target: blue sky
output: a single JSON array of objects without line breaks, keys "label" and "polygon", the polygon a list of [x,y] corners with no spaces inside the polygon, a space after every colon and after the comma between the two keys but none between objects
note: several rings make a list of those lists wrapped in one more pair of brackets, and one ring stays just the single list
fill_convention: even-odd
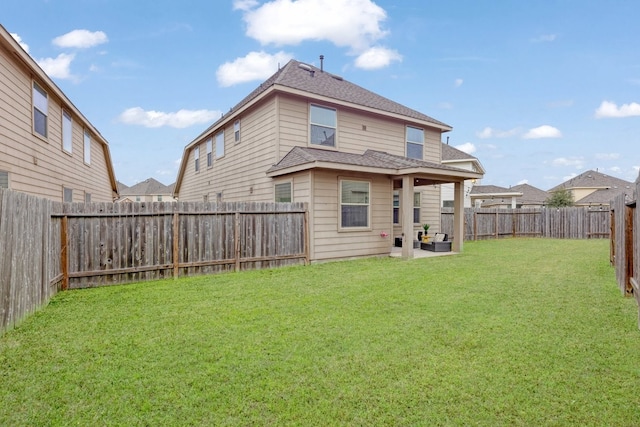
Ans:
[{"label": "blue sky", "polygon": [[634,182],[640,167],[640,25],[640,2],[635,0],[543,0],[535,1],[497,0],[397,1],[385,0],[218,0],[214,1],[114,0],[1,0],[0,23],[11,32],[109,142],[117,179],[130,186],[151,176],[166,184],[174,183],[184,146],[291,58],[319,66],[319,54],[325,55],[324,68],[350,81],[453,126],[453,131],[443,134],[443,141],[477,156],[487,171],[482,183],[508,187],[525,182],[546,190],[590,168]]}]

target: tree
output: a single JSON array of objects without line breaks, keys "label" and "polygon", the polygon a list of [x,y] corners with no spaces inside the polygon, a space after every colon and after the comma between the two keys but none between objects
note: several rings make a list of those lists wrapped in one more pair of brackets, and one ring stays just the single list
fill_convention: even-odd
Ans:
[{"label": "tree", "polygon": [[571,191],[565,189],[561,189],[553,192],[545,201],[545,205],[548,207],[552,207],[556,208],[563,207],[569,207],[574,205],[573,197]]}]

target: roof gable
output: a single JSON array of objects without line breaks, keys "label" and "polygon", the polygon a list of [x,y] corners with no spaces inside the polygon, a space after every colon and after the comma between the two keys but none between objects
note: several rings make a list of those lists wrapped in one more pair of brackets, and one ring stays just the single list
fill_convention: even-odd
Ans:
[{"label": "roof gable", "polygon": [[121,196],[134,195],[150,195],[167,194],[171,194],[173,190],[172,184],[171,186],[166,186],[153,178],[149,178],[130,187],[124,188],[120,191]]}]

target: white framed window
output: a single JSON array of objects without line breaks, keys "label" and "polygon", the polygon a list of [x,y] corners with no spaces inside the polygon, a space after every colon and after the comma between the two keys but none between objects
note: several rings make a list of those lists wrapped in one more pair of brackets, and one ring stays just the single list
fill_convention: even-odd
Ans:
[{"label": "white framed window", "polygon": [[90,164],[91,160],[91,136],[88,130],[85,129],[84,134],[84,161],[86,164]]},{"label": "white framed window", "polygon": [[323,107],[311,104],[310,109],[310,144],[317,145],[335,147],[336,143],[335,139],[337,124],[337,111],[332,108]]},{"label": "white framed window", "polygon": [[289,203],[292,202],[292,184],[289,180],[289,182],[278,183],[274,185],[275,198],[275,202]]},{"label": "white framed window", "polygon": [[424,138],[424,133],[423,129],[407,126],[406,129],[406,157],[421,160],[423,160]]},{"label": "white framed window", "polygon": [[63,187],[63,202],[67,203],[69,202],[73,202],[73,191],[71,188]]},{"label": "white framed window", "polygon": [[163,196],[162,195],[158,195],[157,197],[157,201],[160,202],[164,201],[163,200]]},{"label": "white framed window", "polygon": [[6,171],[0,171],[0,188],[8,189],[9,187],[9,173]]},{"label": "white framed window", "polygon": [[235,143],[236,143],[240,142],[240,120],[236,120],[234,123],[234,139]]},{"label": "white framed window", "polygon": [[85,192],[85,198],[84,196],[85,202],[86,203],[91,203],[91,193]]},{"label": "white framed window", "polygon": [[340,228],[369,228],[370,220],[370,182],[366,181],[361,181],[342,179],[340,182]]},{"label": "white framed window", "polygon": [[195,172],[198,172],[200,167],[199,163],[199,159],[200,149],[198,145],[194,150],[194,164]]},{"label": "white framed window", "polygon": [[64,151],[68,153],[72,153],[72,120],[71,116],[68,112],[63,110],[62,119],[62,147]]},{"label": "white framed window", "polygon": [[212,146],[213,142],[211,137],[206,141],[207,159],[207,168],[211,168],[213,164],[213,159]]},{"label": "white framed window", "polygon": [[215,151],[216,159],[223,157],[225,154],[224,135],[224,131],[219,132],[215,137],[215,144],[216,146]]},{"label": "white framed window", "polygon": [[393,193],[393,224],[400,224],[400,215],[399,211],[400,205],[400,194],[399,190],[394,190]]},{"label": "white framed window", "polygon": [[420,192],[416,192],[414,193],[413,206],[413,223],[416,224],[420,224],[421,222],[420,216],[421,198],[421,194]]},{"label": "white framed window", "polygon": [[33,101],[33,131],[44,138],[47,138],[48,134],[48,96],[44,89],[42,88],[34,81],[33,86],[32,103]]}]

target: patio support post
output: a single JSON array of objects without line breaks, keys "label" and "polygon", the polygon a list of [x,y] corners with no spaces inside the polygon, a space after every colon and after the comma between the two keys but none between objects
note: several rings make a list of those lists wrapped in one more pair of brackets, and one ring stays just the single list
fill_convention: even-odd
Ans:
[{"label": "patio support post", "polygon": [[401,218],[403,237],[404,237],[402,247],[402,257],[406,259],[410,259],[414,257],[413,240],[413,203],[414,181],[412,176],[403,176],[402,181],[402,191],[401,204],[402,220]]},{"label": "patio support post", "polygon": [[454,183],[454,211],[453,230],[454,238],[452,244],[452,250],[455,252],[462,252],[463,248],[464,234],[464,181],[459,181]]}]

